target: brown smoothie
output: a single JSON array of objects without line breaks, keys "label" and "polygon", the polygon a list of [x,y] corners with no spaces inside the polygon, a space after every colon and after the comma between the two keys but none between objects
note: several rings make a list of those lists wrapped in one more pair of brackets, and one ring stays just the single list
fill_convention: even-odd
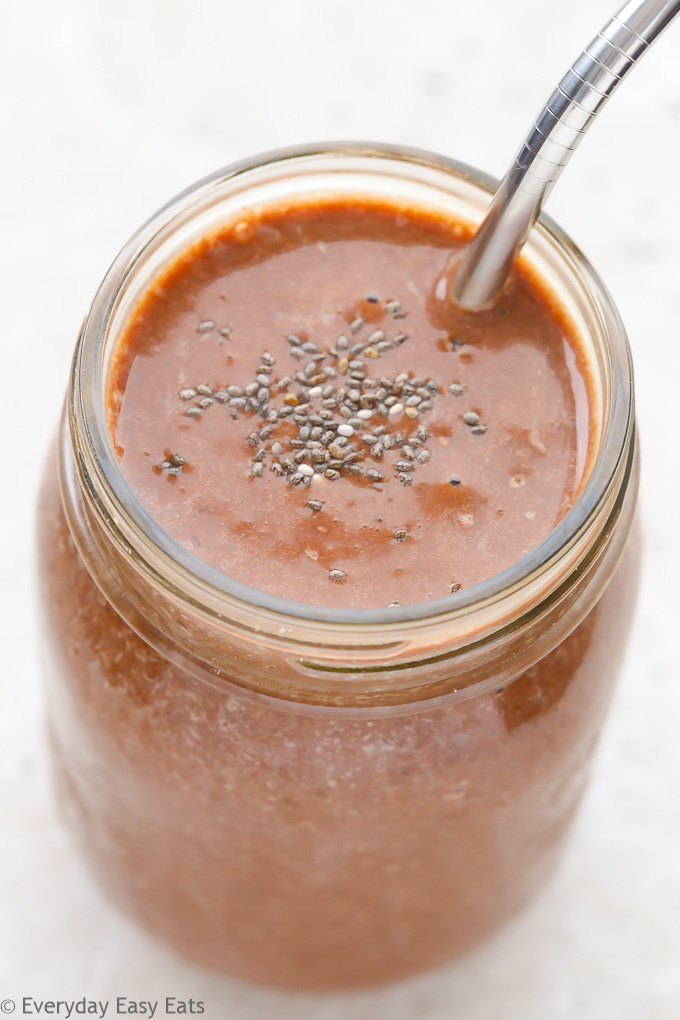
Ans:
[{"label": "brown smoothie", "polygon": [[461,227],[425,210],[357,199],[262,209],[201,241],[165,270],[137,307],[118,346],[110,378],[110,423],[119,457],[132,486],[159,523],[199,557],[233,578],[265,592],[318,605],[376,607],[424,601],[469,587],[518,561],[547,535],[570,506],[583,479],[589,451],[588,371],[570,324],[530,277],[517,271],[498,306],[477,314],[437,302],[432,288],[461,244]]},{"label": "brown smoothie", "polygon": [[[630,446],[625,476],[606,514],[548,590],[481,606],[487,631],[467,633],[452,614],[398,627],[322,626],[217,594],[215,611],[192,602],[185,574],[149,563],[106,516],[107,480],[84,484],[74,446],[85,442],[73,413],[58,456],[48,462],[39,513],[41,592],[48,648],[49,721],[56,778],[64,808],[91,867],[113,901],[181,954],[247,980],[298,989],[354,988],[403,978],[467,951],[523,907],[553,871],[582,793],[620,663],[635,596],[639,546],[628,540],[638,484]],[[371,199],[341,196],[255,210],[200,241],[164,269],[134,307],[113,356],[108,383],[108,422],[122,466],[134,490],[163,528],[204,561],[254,588],[321,607],[383,607],[434,599],[492,576],[534,548],[569,510],[594,458],[593,388],[575,330],[537,279],[518,268],[496,307],[476,314],[444,306],[434,288],[465,240],[465,231],[442,212]]]}]

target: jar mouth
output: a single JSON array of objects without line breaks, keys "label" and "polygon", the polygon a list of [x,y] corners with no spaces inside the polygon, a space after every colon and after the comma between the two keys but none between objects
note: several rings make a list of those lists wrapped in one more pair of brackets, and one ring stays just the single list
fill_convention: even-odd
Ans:
[{"label": "jar mouth", "polygon": [[226,192],[234,198],[285,180],[296,186],[339,188],[352,173],[392,182],[397,189],[407,187],[441,193],[441,201],[456,202],[471,225],[480,220],[498,181],[459,162],[423,151],[372,143],[326,143],[269,152],[221,169],[181,193],[160,209],[126,243],[102,281],[80,335],[74,359],[68,402],[71,436],[81,480],[113,540],[124,547],[142,569],[197,608],[227,619],[236,606],[267,614],[279,630],[304,623],[355,629],[399,627],[444,617],[454,619],[529,587],[544,586],[548,572],[576,545],[619,484],[630,455],[634,423],[632,366],[625,330],[603,283],[574,243],[549,217],[540,216],[522,257],[550,269],[557,281],[580,299],[595,355],[599,360],[603,394],[598,448],[588,475],[573,505],[546,538],[513,565],[468,589],[433,600],[388,608],[357,609],[325,607],[286,599],[250,587],[227,576],[193,554],[159,524],[137,497],[117,458],[107,424],[106,369],[115,322],[129,305],[132,286],[143,270],[147,275],[158,271],[168,239],[202,229],[204,234]]}]

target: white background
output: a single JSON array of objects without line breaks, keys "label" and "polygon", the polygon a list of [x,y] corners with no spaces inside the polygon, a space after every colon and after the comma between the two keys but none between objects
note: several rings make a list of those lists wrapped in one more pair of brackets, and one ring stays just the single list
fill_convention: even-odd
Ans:
[{"label": "white background", "polygon": [[440,1020],[663,1020],[680,1017],[680,692],[678,681],[680,530],[678,437],[680,422],[680,24],[672,28],[626,83],[576,155],[548,209],[577,240],[607,281],[627,324],[636,362],[643,454],[642,492],[647,564],[630,652],[591,788],[562,870],[539,904],[489,946],[450,969],[383,991],[343,997],[289,997],[247,988],[183,964],[119,917],[92,885],[55,815],[46,767],[33,589],[33,510],[40,469],[59,412],[76,333],[96,286],[118,248],[143,219],[176,191],[223,164],[274,146],[337,138],[380,140],[430,148],[500,175],[555,81],[611,12],[609,0],[287,0],[135,0],[5,0],[0,7],[0,344],[1,626],[0,722],[0,998],[163,998],[168,995],[205,1000],[206,1017],[230,1020]]}]

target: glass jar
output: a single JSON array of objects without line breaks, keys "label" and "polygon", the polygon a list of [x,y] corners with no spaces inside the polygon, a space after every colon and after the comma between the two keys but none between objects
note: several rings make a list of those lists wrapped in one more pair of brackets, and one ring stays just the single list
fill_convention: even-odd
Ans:
[{"label": "glass jar", "polygon": [[400,196],[474,224],[480,220],[496,183],[464,166],[426,153],[364,145],[328,146],[277,152],[223,170],[180,195],[143,226],[118,256],[95,297],[77,345],[59,443],[47,466],[39,510],[41,593],[46,638],[49,725],[59,796],[86,857],[113,900],[183,955],[251,981],[296,988],[352,987],[390,981],[441,963],[473,946],[521,908],[553,871],[582,794],[627,637],[637,584],[638,542],[631,538],[637,482],[631,365],[624,330],[610,298],[584,257],[552,222],[541,219],[522,256],[571,316],[592,365],[596,392],[597,457],[577,500],[550,535],[528,555],[496,577],[443,599],[389,610],[335,610],[282,600],[232,581],[193,556],[151,518],[125,480],[108,435],[104,394],[111,352],[129,311],[163,266],[210,229],[231,219],[239,208],[318,193]]}]

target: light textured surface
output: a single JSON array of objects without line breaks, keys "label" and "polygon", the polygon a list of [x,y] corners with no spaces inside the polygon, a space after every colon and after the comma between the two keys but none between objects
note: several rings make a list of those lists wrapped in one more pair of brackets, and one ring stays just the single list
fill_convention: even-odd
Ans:
[{"label": "light textured surface", "polygon": [[680,606],[678,509],[680,205],[676,196],[680,152],[680,26],[671,29],[616,97],[574,159],[548,209],[581,245],[607,281],[628,327],[636,363],[644,457],[642,491],[647,562],[630,652],[588,797],[562,871],[538,904],[493,943],[455,967],[385,991],[346,997],[290,997],[249,989],[186,966],[139,933],[100,899],[55,816],[46,767],[33,587],[33,508],[41,464],[59,411],[76,332],[96,285],[117,249],[144,217],[180,188],[222,164],[274,146],[330,138],[364,138],[423,146],[500,174],[557,77],[611,11],[608,0],[519,0],[464,4],[457,0],[288,0],[193,0],[125,0],[109,5],[99,0],[23,0],[0,10],[1,221],[2,419],[0,769],[0,997],[163,999],[167,995],[204,1000],[206,1016],[231,1020],[382,1020],[573,1020],[669,1020],[680,1016],[680,691],[676,638]]}]

